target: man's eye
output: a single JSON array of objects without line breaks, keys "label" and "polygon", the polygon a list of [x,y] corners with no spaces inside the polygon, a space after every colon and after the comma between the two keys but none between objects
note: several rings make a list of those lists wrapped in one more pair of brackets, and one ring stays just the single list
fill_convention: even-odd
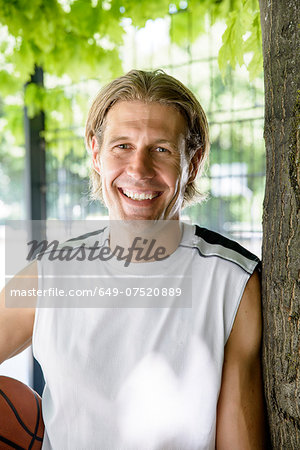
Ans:
[{"label": "man's eye", "polygon": [[120,144],[116,146],[119,148],[122,149],[128,149],[130,147],[129,144]]},{"label": "man's eye", "polygon": [[162,147],[157,147],[155,150],[158,152],[168,152],[168,150]]}]

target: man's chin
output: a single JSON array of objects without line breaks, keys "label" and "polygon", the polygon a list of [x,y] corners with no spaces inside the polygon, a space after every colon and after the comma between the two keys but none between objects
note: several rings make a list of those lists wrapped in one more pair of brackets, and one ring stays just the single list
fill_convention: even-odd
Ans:
[{"label": "man's chin", "polygon": [[121,210],[123,211],[118,211],[113,214],[109,214],[110,220],[119,220],[129,222],[150,222],[148,221],[154,222],[164,220],[170,221],[173,220],[179,220],[179,213],[172,212],[166,211],[161,212],[155,211],[127,211]]}]

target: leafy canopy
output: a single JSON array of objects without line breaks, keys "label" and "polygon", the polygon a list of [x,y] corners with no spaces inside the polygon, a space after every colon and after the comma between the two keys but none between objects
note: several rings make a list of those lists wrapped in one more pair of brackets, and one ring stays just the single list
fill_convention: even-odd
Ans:
[{"label": "leafy canopy", "polygon": [[[205,19],[212,25],[219,21],[226,22],[227,27],[223,35],[223,44],[219,52],[218,60],[223,80],[229,63],[232,67],[246,63],[252,79],[262,71],[261,37],[258,0],[114,0],[0,0],[0,98],[5,99],[15,94],[18,102],[3,102],[0,112],[6,119],[8,128],[17,136],[22,134],[22,120],[16,116],[22,113],[20,106],[24,103],[27,105],[29,116],[33,117],[40,109],[46,112],[46,129],[58,127],[62,123],[71,125],[70,111],[73,99],[69,96],[64,88],[47,89],[29,82],[36,66],[40,66],[48,75],[58,77],[68,76],[69,80],[76,83],[84,79],[96,78],[103,82],[121,74],[122,70],[120,51],[125,32],[124,19],[129,19],[136,28],[143,28],[147,21],[168,16],[176,19],[176,32],[171,33],[171,40],[178,45],[186,45],[188,38],[192,44],[205,29]],[[187,12],[193,16],[193,32],[187,38],[186,18],[182,12]]]},{"label": "leafy canopy", "polygon": [[[123,41],[124,28],[121,20],[128,16],[136,27],[143,27],[149,18],[154,19],[165,16],[170,12],[175,14],[188,8],[193,16],[193,22],[199,25],[191,39],[195,39],[204,29],[203,24],[205,16],[209,14],[211,24],[221,20],[226,21],[227,28],[223,36],[223,45],[219,54],[219,67],[224,74],[228,62],[233,66],[244,64],[244,53],[252,53],[252,60],[247,64],[252,77],[258,74],[262,67],[261,60],[261,43],[258,0],[197,0],[181,1],[177,0],[172,3],[168,0],[81,0],[4,0],[0,0],[0,24],[6,28],[2,31],[1,48],[2,57],[0,75],[0,90],[3,96],[17,90],[29,80],[35,65],[42,66],[45,72],[58,76],[66,74],[74,81],[107,73],[112,77],[117,76],[121,71],[121,66],[118,49]],[[185,38],[186,32],[177,21],[176,35],[172,37],[178,44]]]}]

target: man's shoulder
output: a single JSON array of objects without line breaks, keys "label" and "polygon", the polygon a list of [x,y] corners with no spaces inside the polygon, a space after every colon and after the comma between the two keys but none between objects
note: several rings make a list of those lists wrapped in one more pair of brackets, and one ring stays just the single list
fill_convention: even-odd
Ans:
[{"label": "man's shoulder", "polygon": [[188,239],[183,239],[183,246],[196,249],[200,257],[207,258],[216,257],[227,261],[237,265],[251,275],[255,269],[260,270],[260,261],[258,257],[237,242],[209,229],[201,227],[198,225],[189,225],[185,224],[185,228],[189,229],[188,235]]}]

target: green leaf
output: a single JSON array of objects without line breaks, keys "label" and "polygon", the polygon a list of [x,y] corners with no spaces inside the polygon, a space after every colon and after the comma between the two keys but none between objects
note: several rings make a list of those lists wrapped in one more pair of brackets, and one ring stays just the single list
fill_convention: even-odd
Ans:
[{"label": "green leaf", "polygon": [[[260,57],[261,49],[261,40],[258,4],[256,0],[243,0],[240,4],[240,8],[230,12],[226,23],[227,27],[222,37],[223,44],[219,52],[218,61],[223,80],[225,76],[228,63],[234,69],[237,65],[242,66],[244,63],[244,54],[252,50],[254,53],[251,62],[248,66],[248,69],[252,78],[259,74]],[[245,41],[244,37],[247,32],[251,34]]]},{"label": "green leaf", "polygon": [[0,91],[2,95],[2,96],[11,95],[21,91],[23,87],[23,85],[21,81],[12,74],[4,70],[0,70]]},{"label": "green leaf", "polygon": [[35,51],[32,47],[32,43],[30,41],[22,40],[21,44],[19,48],[16,47],[14,52],[11,56],[6,59],[14,64],[15,71],[17,72],[18,76],[24,83],[29,80],[31,75],[34,71],[34,67],[36,59],[35,55]]},{"label": "green leaf", "polygon": [[250,80],[252,80],[256,77],[260,75],[263,69],[262,43],[261,29],[260,22],[260,15],[258,10],[254,16],[251,26],[251,34],[245,42],[244,47],[244,53],[252,52],[252,57],[250,61],[247,66],[249,72]]}]

